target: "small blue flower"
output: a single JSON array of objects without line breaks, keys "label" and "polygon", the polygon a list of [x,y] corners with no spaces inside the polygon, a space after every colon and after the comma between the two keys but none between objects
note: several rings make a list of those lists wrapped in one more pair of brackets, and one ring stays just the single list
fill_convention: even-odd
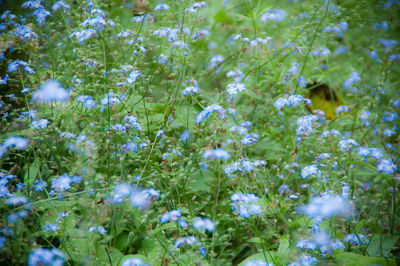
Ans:
[{"label": "small blue flower", "polygon": [[47,223],[44,227],[43,225],[43,230],[50,232],[57,232],[59,230],[59,226],[57,224]]},{"label": "small blue flower", "polygon": [[37,191],[43,191],[46,186],[47,188],[47,184],[48,185],[46,181],[44,181],[36,180],[34,183],[34,190]]},{"label": "small blue flower", "polygon": [[220,159],[229,160],[231,156],[228,152],[224,150],[219,148],[220,149],[215,149],[207,150],[207,151],[203,153],[202,157],[205,159],[215,160],[216,159]]},{"label": "small blue flower", "polygon": [[7,204],[10,205],[14,206],[19,205],[27,204],[28,203],[28,199],[25,196],[13,194],[7,200]]},{"label": "small blue flower", "polygon": [[142,76],[141,72],[138,70],[134,70],[128,75],[127,79],[127,83],[130,84],[131,84],[135,83],[138,77]]},{"label": "small blue flower", "polygon": [[161,222],[162,224],[170,221],[178,221],[178,218],[182,216],[181,211],[177,210],[173,210],[169,212],[164,214],[161,218]]},{"label": "small blue flower", "polygon": [[71,189],[71,185],[72,181],[71,177],[67,174],[66,173],[56,178],[52,178],[52,186],[51,188],[57,191],[63,192],[63,191]]},{"label": "small blue flower", "polygon": [[347,234],[343,240],[343,241],[348,242],[352,243],[351,244],[356,246],[361,244],[365,244],[366,242],[366,240],[364,236],[360,234],[354,235],[356,234]]},{"label": "small blue flower", "polygon": [[317,175],[319,178],[320,176],[321,175],[318,170],[318,166],[315,164],[304,167],[301,171],[301,175],[303,179],[307,179],[309,176],[313,175]]},{"label": "small blue flower", "polygon": [[2,250],[3,249],[6,242],[6,238],[4,236],[0,236],[0,250]]},{"label": "small blue flower", "polygon": [[66,5],[63,1],[57,1],[57,2],[53,4],[52,9],[55,11],[59,9],[60,8],[62,8],[64,12],[65,12],[70,9],[70,7],[67,3]]},{"label": "small blue flower", "polygon": [[165,4],[158,4],[154,9],[154,11],[168,11],[169,9],[169,5]]},{"label": "small blue flower", "polygon": [[279,22],[283,20],[287,14],[288,13],[283,10],[279,9],[269,9],[260,17],[260,21],[264,23],[268,21],[275,21]]},{"label": "small blue flower", "polygon": [[244,145],[249,145],[253,144],[257,142],[260,136],[260,135],[255,133],[251,133],[245,136],[241,139],[241,144]]},{"label": "small blue flower", "polygon": [[180,137],[183,142],[187,142],[188,139],[190,135],[190,131],[189,130],[185,130],[180,136]]},{"label": "small blue flower", "polygon": [[248,262],[247,260],[244,266],[273,266],[273,264],[272,263],[268,263],[263,260],[255,260],[257,261],[252,260],[248,260]]},{"label": "small blue flower", "polygon": [[102,235],[103,235],[107,234],[107,230],[102,226],[91,226],[88,230],[89,233],[98,233]]},{"label": "small blue flower", "polygon": [[396,169],[396,166],[391,160],[387,159],[383,159],[378,162],[376,167],[378,171],[378,172],[382,172],[387,174],[390,175],[394,173]]},{"label": "small blue flower", "polygon": [[397,119],[398,118],[398,114],[394,112],[385,112],[382,119],[383,122],[391,122]]},{"label": "small blue flower", "polygon": [[188,237],[184,237],[177,240],[174,245],[175,248],[178,248],[189,245],[197,244],[197,238],[196,240],[195,236],[190,236]]},{"label": "small blue flower", "polygon": [[47,119],[41,119],[39,120],[35,120],[31,122],[31,128],[38,129],[45,129],[47,126],[49,122]]},{"label": "small blue flower", "polygon": [[180,218],[177,223],[178,223],[178,224],[181,228],[186,229],[188,228],[188,224],[184,218]]},{"label": "small blue flower", "polygon": [[42,8],[38,8],[40,9],[36,9],[32,14],[36,17],[36,20],[39,26],[43,26],[45,22],[46,17],[48,16],[52,16],[52,14],[48,11]]},{"label": "small blue flower", "polygon": [[121,266],[147,266],[149,265],[145,263],[141,260],[143,259],[137,258],[128,258],[123,261],[122,260]]},{"label": "small blue flower", "polygon": [[193,227],[198,230],[205,230],[211,233],[212,232],[215,230],[215,224],[212,220],[205,218],[200,217],[196,217],[193,221]]}]

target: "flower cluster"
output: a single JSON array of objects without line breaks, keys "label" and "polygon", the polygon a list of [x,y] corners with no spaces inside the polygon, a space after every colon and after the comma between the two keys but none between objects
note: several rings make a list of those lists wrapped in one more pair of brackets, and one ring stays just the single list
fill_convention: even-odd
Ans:
[{"label": "flower cluster", "polygon": [[211,113],[216,112],[218,112],[218,116],[221,120],[222,119],[225,117],[225,110],[220,105],[216,104],[213,104],[206,107],[197,115],[195,120],[196,122],[196,124],[200,124],[203,121],[208,119]]},{"label": "flower cluster", "polygon": [[224,168],[224,173],[229,176],[231,177],[233,176],[235,172],[239,172],[246,173],[251,172],[255,170],[255,167],[261,166],[265,166],[267,164],[265,161],[259,160],[251,161],[248,159],[240,159],[239,161],[235,161],[235,162],[229,165]]},{"label": "flower cluster", "polygon": [[42,248],[35,248],[31,253],[28,258],[28,266],[47,265],[61,266],[64,265],[65,259],[66,259],[64,253],[59,250],[60,249],[54,248],[50,249]]},{"label": "flower cluster", "polygon": [[29,140],[23,137],[15,136],[10,136],[12,137],[8,137],[0,146],[0,158],[1,158],[6,154],[10,147],[15,147],[19,149],[25,149],[27,148],[29,144]]},{"label": "flower cluster", "polygon": [[160,195],[158,191],[152,188],[148,189],[143,189],[139,187],[132,185],[128,183],[123,183],[118,185],[114,188],[112,193],[108,200],[111,204],[115,203],[119,204],[124,203],[125,199],[129,199],[129,202],[132,207],[140,209],[144,209],[148,208],[150,204],[152,199],[158,199]]},{"label": "flower cluster", "polygon": [[295,107],[302,102],[306,103],[308,105],[312,105],[311,100],[310,100],[299,95],[291,95],[284,98],[280,98],[275,101],[274,106],[277,110],[282,110],[285,106],[292,107],[296,108]]},{"label": "flower cluster", "polygon": [[64,89],[58,81],[54,80],[48,80],[41,85],[39,89],[32,94],[32,100],[36,102],[56,102],[61,101],[59,102],[67,101],[69,97],[69,93]]},{"label": "flower cluster", "polygon": [[260,198],[253,194],[250,194],[234,193],[231,197],[231,202],[232,200],[231,207],[233,212],[238,215],[244,218],[249,218],[251,214],[252,215],[259,215],[263,213],[263,212],[260,206],[256,203],[259,199]]},{"label": "flower cluster", "polygon": [[261,15],[260,20],[261,22],[274,21],[280,22],[281,21],[286,17],[287,13],[286,11],[279,9],[269,9],[265,13]]}]

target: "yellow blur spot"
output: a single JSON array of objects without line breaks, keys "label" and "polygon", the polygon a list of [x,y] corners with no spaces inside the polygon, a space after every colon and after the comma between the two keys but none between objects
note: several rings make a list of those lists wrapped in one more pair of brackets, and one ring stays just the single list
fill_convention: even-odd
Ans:
[{"label": "yellow blur spot", "polygon": [[331,89],[328,85],[321,83],[314,83],[306,86],[310,91],[304,95],[312,101],[312,106],[308,106],[309,111],[312,112],[316,110],[320,110],[324,112],[326,119],[331,120],[336,116],[336,108],[344,104],[343,100],[340,97],[332,87]]}]

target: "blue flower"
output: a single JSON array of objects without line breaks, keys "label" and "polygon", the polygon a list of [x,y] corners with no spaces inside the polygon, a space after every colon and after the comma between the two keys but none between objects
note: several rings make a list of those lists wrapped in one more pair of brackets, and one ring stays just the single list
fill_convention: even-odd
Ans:
[{"label": "blue flower", "polygon": [[354,145],[355,146],[359,146],[359,145],[355,140],[351,139],[342,139],[338,144],[337,146],[339,147],[341,151],[349,151],[353,150]]},{"label": "blue flower", "polygon": [[30,74],[34,74],[35,72],[25,61],[19,60],[14,60],[16,61],[12,61],[8,66],[8,70],[9,72],[13,72],[17,71],[19,66],[22,66],[26,72]]},{"label": "blue flower", "polygon": [[202,2],[196,2],[191,6],[190,7],[185,9],[185,12],[194,13],[198,10],[197,9],[203,8],[207,7],[207,3],[204,1],[200,1]]},{"label": "blue flower", "polygon": [[165,4],[158,4],[154,9],[154,11],[165,11],[169,10],[169,5]]},{"label": "blue flower", "polygon": [[382,119],[383,122],[391,122],[397,119],[398,118],[398,114],[394,112],[385,112]]},{"label": "blue flower", "polygon": [[175,248],[179,248],[184,246],[189,245],[197,244],[197,238],[196,240],[195,236],[191,236],[187,237],[184,237],[177,240],[174,245]]},{"label": "blue flower", "polygon": [[85,41],[96,35],[96,31],[93,29],[88,28],[81,31],[74,32],[73,31],[69,37],[72,38],[77,39],[81,44],[85,43]]},{"label": "blue flower", "polygon": [[272,263],[268,263],[263,260],[255,260],[257,261],[252,260],[248,260],[248,262],[247,260],[244,266],[273,266],[273,264]]},{"label": "blue flower", "polygon": [[258,202],[259,199],[260,198],[253,194],[251,194],[234,193],[231,197],[231,202],[232,200],[231,207],[233,212],[244,218],[249,218],[251,214],[258,215],[262,213],[261,207],[253,202]]},{"label": "blue flower", "polygon": [[397,40],[393,40],[383,39],[382,38],[377,41],[383,45],[385,50],[387,50],[387,51],[396,46],[397,46],[398,42]]},{"label": "blue flower", "polygon": [[7,82],[9,79],[9,75],[7,74],[3,77],[5,78],[1,78],[0,76],[0,84],[7,84]]},{"label": "blue flower", "polygon": [[4,236],[0,236],[0,250],[2,250],[3,249],[6,242],[6,238]]},{"label": "blue flower", "polygon": [[14,206],[19,205],[27,204],[28,203],[28,199],[25,196],[13,194],[7,200],[7,204],[10,205]]},{"label": "blue flower", "polygon": [[300,265],[305,266],[312,265],[316,265],[318,263],[318,259],[307,254],[303,254],[298,260],[300,264]]},{"label": "blue flower", "polygon": [[287,193],[291,192],[291,191],[288,185],[282,185],[278,188],[278,192],[281,194]]},{"label": "blue flower", "polygon": [[145,263],[141,260],[143,259],[137,258],[126,258],[126,259],[122,261],[121,266],[147,266],[149,265]]},{"label": "blue flower", "polygon": [[193,221],[193,227],[198,230],[205,230],[211,233],[212,232],[215,230],[215,224],[212,220],[205,218],[200,217],[196,217]]},{"label": "blue flower", "polygon": [[70,7],[67,3],[66,5],[63,1],[57,1],[57,2],[53,4],[52,9],[55,11],[59,9],[60,8],[62,8],[64,12],[65,12],[70,9]]},{"label": "blue flower", "polygon": [[58,266],[63,265],[65,261],[65,257],[64,253],[59,250],[55,248],[51,249],[41,248],[36,248],[36,249],[32,251],[28,257],[28,266],[47,265],[51,265]]},{"label": "blue flower", "polygon": [[245,85],[242,83],[232,83],[227,85],[227,89],[226,90],[229,95],[229,98],[232,99],[236,96],[238,92],[242,92],[246,90]]},{"label": "blue flower", "polygon": [[391,160],[387,159],[383,159],[378,162],[376,167],[378,172],[382,172],[387,174],[390,175],[394,173],[396,169],[396,166]]},{"label": "blue flower", "polygon": [[317,175],[319,178],[321,175],[318,170],[318,168],[316,164],[315,164],[304,167],[301,171],[301,175],[303,179],[307,179],[309,176],[313,175]]},{"label": "blue flower", "polygon": [[203,153],[202,157],[205,159],[215,160],[216,159],[222,159],[226,160],[230,159],[231,155],[226,151],[222,149],[218,148],[220,149],[215,149],[207,150],[207,151]]},{"label": "blue flower", "polygon": [[244,145],[249,145],[253,144],[257,142],[260,136],[260,135],[255,133],[251,133],[245,136],[241,139],[241,144]]},{"label": "blue flower", "polygon": [[67,101],[69,97],[69,93],[64,89],[58,81],[54,80],[48,80],[40,86],[39,90],[35,91],[32,96],[32,100],[35,102],[40,102]]},{"label": "blue flower", "polygon": [[361,78],[358,72],[351,72],[351,74],[349,78],[344,82],[343,87],[348,90],[351,89],[355,92],[357,92],[357,89],[352,85],[355,83],[357,83],[361,81]]},{"label": "blue flower", "polygon": [[321,197],[314,197],[308,205],[301,206],[298,210],[300,212],[311,218],[328,218],[337,215],[341,215],[345,217],[349,217],[353,212],[353,208],[349,201],[341,196],[337,195],[327,194]]},{"label": "blue flower", "polygon": [[264,22],[270,21],[270,20],[279,22],[283,20],[287,14],[288,13],[283,10],[279,9],[270,9],[265,12],[267,13],[262,14],[260,18],[260,21],[266,23]]},{"label": "blue flower", "polygon": [[71,189],[71,185],[72,181],[71,177],[67,174],[63,174],[57,178],[52,178],[52,189],[62,192],[63,191]]},{"label": "blue flower", "polygon": [[142,76],[141,72],[139,71],[141,70],[134,70],[128,75],[127,79],[127,83],[130,84],[131,84],[135,83],[138,77]]},{"label": "blue flower", "polygon": [[161,222],[162,224],[170,221],[178,221],[178,218],[182,216],[181,211],[177,210],[172,210],[172,211],[165,213],[161,218]]},{"label": "blue flower", "polygon": [[296,244],[296,247],[299,248],[304,249],[315,250],[317,247],[316,243],[315,243],[312,241],[308,239],[303,239],[299,240]]},{"label": "blue flower", "polygon": [[41,119],[39,120],[35,120],[31,122],[31,128],[38,129],[45,129],[47,126],[49,122],[47,119]]},{"label": "blue flower", "polygon": [[130,193],[129,200],[131,206],[140,209],[145,209],[149,207],[151,200],[150,202],[151,199],[148,193],[141,189],[137,187],[133,187]]},{"label": "blue flower", "polygon": [[361,244],[365,244],[366,242],[366,240],[364,236],[360,234],[347,234],[343,239],[343,241],[348,242],[352,243],[351,244],[356,246]]},{"label": "blue flower", "polygon": [[40,8],[36,10],[32,13],[35,17],[36,15],[36,20],[39,26],[43,26],[45,22],[46,17],[48,16],[52,16],[52,14],[48,11],[42,8]]},{"label": "blue flower", "polygon": [[185,89],[181,91],[181,92],[183,96],[187,96],[189,94],[196,94],[198,93],[200,89],[198,85],[197,81],[194,80],[193,83],[194,85],[193,86],[189,86],[185,87]]},{"label": "blue flower", "polygon": [[190,135],[190,131],[189,130],[185,130],[180,136],[180,137],[183,142],[187,142],[188,139]]},{"label": "blue flower", "polygon": [[184,218],[180,218],[177,222],[180,227],[184,229],[188,228],[188,224]]},{"label": "blue flower", "polygon": [[340,115],[339,114],[341,113],[350,111],[351,109],[350,107],[343,105],[342,105],[336,108],[336,114]]},{"label": "blue flower", "polygon": [[298,128],[296,130],[297,135],[300,136],[308,136],[314,131],[311,123],[318,120],[318,116],[314,115],[307,115],[309,116],[304,116],[299,118],[297,121]]},{"label": "blue flower", "polygon": [[57,224],[47,223],[44,227],[43,225],[43,230],[50,232],[55,232],[59,230],[59,226]]},{"label": "blue flower", "polygon": [[210,66],[213,67],[217,66],[217,64],[222,63],[224,60],[224,56],[215,55],[211,58],[210,62]]},{"label": "blue flower", "polygon": [[208,120],[210,114],[214,112],[218,112],[219,114],[219,118],[222,119],[224,118],[224,114],[225,110],[221,106],[216,104],[213,104],[206,107],[197,115],[195,120],[196,122],[196,124],[200,124],[202,121],[207,120]]},{"label": "blue flower", "polygon": [[22,4],[21,7],[25,9],[29,8],[32,9],[36,9],[43,8],[43,6],[41,4],[41,0],[36,0],[32,1],[27,1]]},{"label": "blue flower", "polygon": [[37,191],[43,191],[46,186],[47,188],[47,184],[48,185],[46,181],[44,181],[36,180],[34,183],[34,190]]},{"label": "blue flower", "polygon": [[88,230],[89,233],[98,233],[102,235],[103,235],[107,234],[107,230],[102,226],[91,226]]}]

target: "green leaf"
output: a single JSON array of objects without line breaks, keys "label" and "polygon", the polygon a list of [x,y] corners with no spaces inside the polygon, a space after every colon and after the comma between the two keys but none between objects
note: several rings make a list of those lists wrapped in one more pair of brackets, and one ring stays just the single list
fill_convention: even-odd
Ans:
[{"label": "green leaf", "polygon": [[111,261],[111,265],[119,265],[123,255],[118,249],[105,245],[99,241],[97,241],[95,247],[96,245],[96,255],[97,259],[101,264],[102,265],[110,265],[110,261]]},{"label": "green leaf", "polygon": [[215,14],[213,18],[214,18],[216,22],[224,22],[228,20],[228,18],[225,13],[224,9],[220,9],[218,12],[218,13]]},{"label": "green leaf", "polygon": [[376,167],[373,166],[367,163],[359,161],[348,161],[349,166],[351,164],[355,164],[362,165],[371,170],[376,171]]},{"label": "green leaf", "polygon": [[339,265],[353,266],[366,265],[364,266],[371,265],[392,266],[396,266],[396,263],[394,259],[388,259],[380,257],[368,257],[353,253],[349,253],[345,252],[347,253],[342,253],[338,254],[335,256]]},{"label": "green leaf", "polygon": [[280,256],[282,256],[288,253],[290,245],[289,246],[289,242],[286,236],[284,236],[280,238],[280,243],[277,254]]},{"label": "green leaf", "polygon": [[28,170],[25,174],[24,179],[24,183],[29,187],[31,187],[37,176],[39,172],[40,164],[40,159],[38,158],[36,158],[29,168],[28,169]]},{"label": "green leaf", "polygon": [[386,257],[390,255],[390,252],[394,247],[396,243],[399,239],[400,237],[398,236],[392,236],[374,235],[369,244],[367,250],[369,256],[384,256]]}]

